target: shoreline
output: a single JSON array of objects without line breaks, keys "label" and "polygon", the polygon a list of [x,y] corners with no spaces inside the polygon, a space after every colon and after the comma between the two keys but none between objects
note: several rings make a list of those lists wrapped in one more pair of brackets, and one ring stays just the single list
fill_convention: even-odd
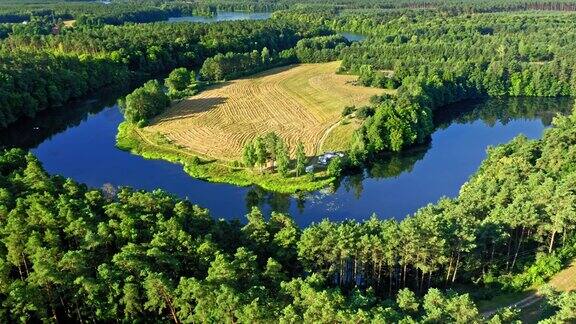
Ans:
[{"label": "shoreline", "polygon": [[212,159],[207,159],[177,147],[173,144],[166,142],[162,143],[157,139],[152,139],[144,134],[136,126],[124,121],[118,127],[118,132],[116,136],[116,147],[120,149],[148,159],[162,160],[182,165],[185,172],[192,177],[204,181],[216,183],[224,183],[244,187],[255,185],[269,191],[286,194],[291,194],[304,191],[308,192],[321,190],[331,185],[337,179],[327,175],[326,171],[315,172],[312,180],[308,174],[297,177],[291,176],[285,178],[276,173],[259,173],[234,164]]}]

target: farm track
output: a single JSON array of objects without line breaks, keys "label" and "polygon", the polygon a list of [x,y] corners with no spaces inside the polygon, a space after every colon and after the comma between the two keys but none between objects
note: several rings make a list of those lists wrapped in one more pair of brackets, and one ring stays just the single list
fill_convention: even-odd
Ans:
[{"label": "farm track", "polygon": [[333,124],[325,131],[317,145],[315,151],[316,151],[318,155],[322,153],[321,151],[324,144],[326,140],[330,134],[334,129],[340,125],[340,121],[338,121]]},{"label": "farm track", "polygon": [[303,141],[307,155],[315,155],[319,153],[322,144],[339,121],[342,109],[348,105],[359,105],[366,104],[372,95],[381,94],[383,90],[356,86],[352,84],[356,77],[335,74],[340,62],[317,64],[305,64],[274,69],[248,78],[231,81],[211,87],[197,95],[177,102],[163,114],[155,118],[145,130],[151,133],[159,132],[178,145],[193,153],[221,160],[239,160],[244,144],[257,136],[272,132],[279,134],[290,147],[291,154],[294,154],[298,142]]},{"label": "farm track", "polygon": [[[549,285],[556,290],[566,292],[576,290],[576,259],[568,267],[557,274],[549,281]],[[543,301],[545,297],[538,292],[535,292],[516,302],[485,311],[482,314],[483,317],[487,318],[495,314],[500,309],[506,307],[514,307],[519,309],[524,312],[526,310],[537,305]]]}]

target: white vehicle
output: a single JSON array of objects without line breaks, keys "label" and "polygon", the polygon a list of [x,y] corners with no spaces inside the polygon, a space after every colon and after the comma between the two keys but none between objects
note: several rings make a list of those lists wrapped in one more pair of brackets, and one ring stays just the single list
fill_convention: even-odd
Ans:
[{"label": "white vehicle", "polygon": [[318,164],[326,166],[324,165],[327,165],[330,161],[330,160],[336,157],[338,157],[342,158],[345,156],[344,153],[340,152],[327,152],[322,155],[318,157]]}]

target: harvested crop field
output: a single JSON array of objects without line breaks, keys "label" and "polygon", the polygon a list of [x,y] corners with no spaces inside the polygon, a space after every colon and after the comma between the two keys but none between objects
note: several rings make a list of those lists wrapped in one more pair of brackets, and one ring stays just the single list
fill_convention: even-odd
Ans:
[{"label": "harvested crop field", "polygon": [[321,141],[331,137],[329,133],[340,119],[343,108],[348,105],[359,106],[368,103],[370,97],[382,93],[382,89],[354,86],[355,76],[336,74],[340,62],[317,64],[303,64],[273,69],[249,78],[236,80],[217,85],[207,89],[197,95],[177,102],[163,114],[155,118],[145,131],[162,134],[175,144],[202,156],[225,160],[235,160],[240,158],[244,144],[256,136],[273,131],[280,135],[289,145],[293,154],[298,141],[303,141],[308,156],[319,153]]}]

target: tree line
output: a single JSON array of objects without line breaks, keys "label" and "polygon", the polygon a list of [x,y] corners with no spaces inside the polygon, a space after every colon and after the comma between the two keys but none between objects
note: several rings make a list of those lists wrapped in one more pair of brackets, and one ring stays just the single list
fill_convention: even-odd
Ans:
[{"label": "tree line", "polygon": [[[257,73],[275,67],[298,63],[330,62],[337,59],[341,50],[350,43],[341,35],[323,35],[301,39],[297,42],[294,47],[277,52],[272,52],[265,46],[261,52],[254,50],[248,53],[241,53],[229,52],[225,54],[220,53],[205,60],[199,73],[203,79],[210,81],[223,81]],[[332,33],[328,29],[318,33],[327,34]]]},{"label": "tree line", "polygon": [[95,55],[87,54],[80,57],[75,54],[58,52],[54,53],[21,49],[0,49],[0,56],[4,62],[10,63],[0,66],[0,123],[0,127],[4,127],[25,116],[34,117],[37,112],[50,107],[63,105],[71,99],[80,97],[94,90],[109,85],[122,83],[127,81],[128,72],[125,66],[110,60],[106,55],[97,54]]},{"label": "tree line", "polygon": [[328,31],[325,27],[309,28],[304,24],[285,23],[280,21],[251,21],[247,22],[228,22],[217,24],[148,24],[117,26],[106,26],[99,28],[78,28],[63,31],[58,35],[41,35],[26,32],[13,34],[0,44],[0,56],[4,62],[11,62],[0,66],[0,75],[3,81],[0,85],[0,127],[4,127],[24,116],[33,117],[37,111],[64,104],[73,98],[77,98],[108,85],[140,80],[168,72],[177,67],[200,68],[205,59],[220,53],[235,52],[261,51],[265,48],[274,53],[294,47],[301,38],[322,35]]},{"label": "tree line", "polygon": [[391,9],[400,10],[412,10],[423,9],[434,10],[446,14],[523,11],[528,10],[553,11],[576,11],[576,3],[572,1],[535,1],[517,0],[511,1],[491,0],[475,1],[464,4],[460,1],[439,1],[419,0],[385,1],[368,0],[358,1],[342,0],[334,1],[329,4],[316,0],[288,0],[272,2],[254,1],[250,0],[233,2],[216,0],[203,1],[192,3],[187,1],[175,0],[153,1],[155,0],[135,1],[130,0],[114,1],[107,5],[92,1],[61,1],[43,0],[41,1],[6,1],[0,4],[0,23],[19,23],[31,20],[32,17],[51,17],[55,19],[72,19],[77,20],[78,25],[98,26],[103,24],[146,23],[164,21],[171,17],[178,17],[186,15],[199,15],[210,16],[219,11],[234,11],[267,12],[289,9],[298,9],[302,4],[307,5],[306,11],[317,10],[325,13],[327,9],[337,14],[351,10],[362,10],[377,11],[383,13]]},{"label": "tree line", "polygon": [[29,20],[33,17],[49,17],[56,19],[76,20],[78,25],[96,26],[106,24],[119,25],[127,23],[146,23],[164,21],[171,17],[177,17],[189,15],[195,15],[210,16],[215,14],[219,11],[270,11],[278,9],[286,9],[287,5],[267,3],[255,3],[251,1],[241,2],[210,2],[166,1],[145,0],[141,1],[113,1],[108,4],[92,1],[57,1],[44,0],[25,3],[17,2],[0,4],[0,23],[20,23]]}]

